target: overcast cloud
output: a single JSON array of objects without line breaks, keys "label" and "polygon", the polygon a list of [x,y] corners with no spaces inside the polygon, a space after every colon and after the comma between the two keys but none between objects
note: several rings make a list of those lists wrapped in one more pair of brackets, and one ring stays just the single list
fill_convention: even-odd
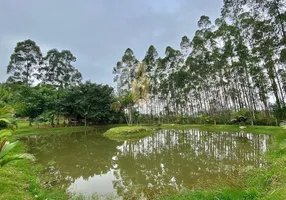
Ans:
[{"label": "overcast cloud", "polygon": [[45,55],[47,50],[54,48],[70,50],[77,58],[75,65],[83,75],[84,80],[90,80],[97,83],[112,84],[113,80],[112,69],[116,62],[120,60],[126,48],[131,48],[134,52],[137,58],[141,60],[145,54],[148,48],[152,43],[162,56],[166,46],[179,47],[182,36],[186,35],[190,38],[192,37],[197,28],[197,22],[202,14],[210,16],[212,20],[220,16],[220,10],[222,6],[222,0],[81,0],[0,0],[0,83],[7,79],[6,68],[9,58],[17,42],[27,39],[32,39],[38,44]]}]

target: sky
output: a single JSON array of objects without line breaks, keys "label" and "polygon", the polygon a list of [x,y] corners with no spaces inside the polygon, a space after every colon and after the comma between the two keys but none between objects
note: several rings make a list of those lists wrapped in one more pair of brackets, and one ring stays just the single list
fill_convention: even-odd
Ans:
[{"label": "sky", "polygon": [[82,73],[84,81],[89,80],[93,82],[113,85],[113,78],[112,69],[121,58],[124,52],[127,48],[131,48],[138,60],[142,60],[148,48],[151,44],[155,46],[160,56],[163,56],[166,47],[170,46],[178,49],[182,36],[186,35],[191,39],[197,29],[197,22],[201,15],[208,15],[213,21],[220,16],[220,11],[223,4],[222,0],[80,0],[0,0],[0,82],[4,82],[7,78],[6,71],[10,56],[12,54],[17,42],[29,39],[35,41],[42,51],[44,56],[48,50],[55,48],[59,50],[68,49],[78,58],[74,66]]}]

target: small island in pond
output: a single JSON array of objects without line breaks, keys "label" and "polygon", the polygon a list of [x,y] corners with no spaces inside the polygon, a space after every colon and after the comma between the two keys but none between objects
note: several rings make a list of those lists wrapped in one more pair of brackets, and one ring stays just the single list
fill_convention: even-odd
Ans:
[{"label": "small island in pond", "polygon": [[139,126],[124,126],[122,127],[116,127],[109,129],[106,133],[105,131],[104,136],[108,137],[110,139],[122,141],[127,140],[134,140],[146,137],[146,136],[154,134],[155,130],[153,127]]}]

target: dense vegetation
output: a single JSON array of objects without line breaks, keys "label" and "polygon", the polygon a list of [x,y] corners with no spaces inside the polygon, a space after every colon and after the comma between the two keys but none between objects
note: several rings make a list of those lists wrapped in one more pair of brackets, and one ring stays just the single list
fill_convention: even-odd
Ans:
[{"label": "dense vegetation", "polygon": [[[183,35],[179,50],[167,46],[163,57],[159,57],[156,49],[152,44],[148,49],[146,55],[141,62],[135,57],[134,52],[129,48],[125,51],[121,61],[119,61],[113,71],[119,94],[123,96],[133,93],[133,103],[139,111],[143,114],[142,118],[147,122],[157,120],[166,122],[189,123],[233,123],[241,117],[247,118],[247,124],[274,125],[286,117],[285,99],[286,91],[286,70],[285,66],[286,54],[285,22],[286,24],[285,0],[272,0],[258,1],[254,0],[238,1],[224,0],[221,17],[212,22],[208,16],[202,16],[198,22],[198,29],[192,39]],[[129,107],[134,107],[130,102]]]},{"label": "dense vegetation", "polygon": [[118,114],[110,108],[114,98],[113,90],[110,86],[93,83],[89,81],[82,83],[82,75],[73,65],[77,58],[68,50],[59,51],[55,49],[48,51],[46,56],[42,55],[40,48],[33,40],[25,40],[17,44],[11,57],[6,71],[10,75],[6,82],[0,85],[2,92],[8,93],[8,97],[0,100],[5,102],[13,106],[15,110],[15,116],[20,117],[28,117],[31,126],[33,122],[49,122],[53,127],[58,125],[62,122],[66,125],[77,125],[81,124],[88,125],[89,123],[98,124],[116,123],[118,118]]}]

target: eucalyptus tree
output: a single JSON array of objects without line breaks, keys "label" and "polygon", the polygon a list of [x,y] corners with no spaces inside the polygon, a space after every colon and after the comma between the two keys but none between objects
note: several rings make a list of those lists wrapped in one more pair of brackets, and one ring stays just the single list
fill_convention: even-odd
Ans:
[{"label": "eucalyptus tree", "polygon": [[53,50],[48,51],[46,56],[45,56],[43,60],[44,60],[43,66],[41,67],[41,71],[43,75],[42,79],[43,83],[52,85],[56,88],[57,88],[61,89],[80,84],[82,80],[82,76],[80,72],[72,65],[76,61],[76,57],[68,50],[64,50],[60,52],[56,49],[51,49]]},{"label": "eucalyptus tree", "polygon": [[126,92],[130,92],[132,87],[132,83],[135,78],[135,72],[138,61],[135,56],[133,52],[130,48],[127,48],[121,60],[122,61],[117,62],[116,68],[115,66],[113,69],[113,74],[115,75],[114,80],[117,84],[117,90],[120,95],[126,93]]},{"label": "eucalyptus tree", "polygon": [[213,27],[210,20],[209,16],[202,16],[198,22],[199,30],[197,30],[191,42],[191,46],[192,50],[186,61],[186,65],[193,79],[192,80],[193,94],[198,106],[197,111],[202,111],[206,112],[208,107],[207,103],[208,99],[208,90],[211,89],[210,87],[212,80],[210,79],[213,71],[212,63],[212,56],[213,44],[214,42],[212,38],[212,31]]},{"label": "eucalyptus tree", "polygon": [[132,87],[134,87],[134,84],[133,84],[136,79],[136,71],[139,65],[139,61],[136,58],[133,52],[130,48],[127,48],[122,57],[121,61],[117,62],[117,66],[113,68],[114,80],[114,82],[117,83],[117,92],[120,98],[120,102],[118,104],[122,109],[125,114],[126,120],[129,125],[133,125],[134,116],[133,118],[134,111],[134,107],[135,103],[133,99],[132,91]]},{"label": "eucalyptus tree", "polygon": [[186,60],[186,59],[190,53],[191,51],[191,42],[189,38],[186,35],[182,37],[180,45],[181,54],[183,55],[183,59]]},{"label": "eucalyptus tree", "polygon": [[[180,51],[168,46],[165,51],[165,57],[160,60],[159,66],[157,69],[158,78],[160,83],[159,86],[159,96],[162,102],[162,105],[166,108],[173,110],[177,115],[179,110],[175,109],[182,105],[180,105],[181,103],[179,100],[181,96],[181,88],[176,88],[175,85],[174,74],[180,70],[183,66],[184,63],[183,56]],[[169,115],[169,112],[165,114]]]},{"label": "eucalyptus tree", "polygon": [[155,109],[157,96],[157,87],[158,81],[155,72],[158,66],[159,55],[156,49],[153,45],[150,45],[142,62],[144,62],[146,65],[146,73],[149,83],[149,106],[151,114],[152,116]]},{"label": "eucalyptus tree", "polygon": [[[283,62],[283,57],[285,46],[285,10],[286,0],[273,0],[257,1],[253,0],[239,1],[229,1],[225,0],[222,12],[223,16],[230,19],[239,27],[245,26],[251,31],[247,34],[252,36],[250,46],[252,53],[255,57],[256,61],[262,65],[270,81],[270,87],[273,93],[279,111],[283,105],[284,107],[285,92],[283,89],[283,80],[285,65]],[[265,99],[261,94],[260,96]],[[245,24],[241,24],[242,21]]]},{"label": "eucalyptus tree", "polygon": [[27,86],[31,85],[34,81],[39,79],[40,77],[39,69],[42,62],[42,54],[39,46],[37,46],[35,42],[29,39],[21,42],[18,42],[15,48],[13,53],[10,57],[10,59],[9,63],[7,67],[7,74],[9,74],[10,75],[7,81],[10,82],[22,82]]},{"label": "eucalyptus tree", "polygon": [[269,99],[269,92],[270,82],[268,76],[268,71],[265,67],[263,63],[262,54],[258,50],[260,45],[257,41],[257,36],[262,32],[258,30],[254,27],[257,21],[257,17],[253,16],[248,12],[244,12],[238,16],[237,22],[237,26],[240,28],[243,39],[244,44],[246,44],[248,48],[248,56],[247,54],[248,59],[249,73],[252,79],[254,92],[258,93],[257,97],[262,103],[266,114],[268,115],[269,107],[268,103]]},{"label": "eucalyptus tree", "polygon": [[[265,116],[270,117],[270,100],[273,95],[277,110],[282,111],[285,105],[286,85],[286,40],[285,36],[286,10],[286,0],[271,0],[259,1],[255,0],[235,1],[224,0],[224,6],[222,10],[222,17],[216,20],[214,25],[208,16],[203,15],[198,22],[198,29],[191,41],[187,36],[183,36],[180,45],[180,51],[169,46],[166,48],[164,57],[160,58],[154,46],[150,46],[143,61],[146,65],[146,72],[149,83],[149,94],[151,101],[151,113],[155,110],[156,115],[166,114],[166,116],[190,115],[197,116],[202,114],[211,116],[215,122],[222,112],[227,112],[229,117],[231,112],[247,108],[249,112],[249,119],[252,125],[256,121],[255,111],[265,110]],[[130,85],[133,81],[135,66],[133,51],[129,50],[124,53],[128,55],[124,65],[121,61],[114,70],[118,85],[121,90],[130,91]],[[132,64],[128,65],[127,60]],[[133,66],[128,68],[124,66]]]}]

